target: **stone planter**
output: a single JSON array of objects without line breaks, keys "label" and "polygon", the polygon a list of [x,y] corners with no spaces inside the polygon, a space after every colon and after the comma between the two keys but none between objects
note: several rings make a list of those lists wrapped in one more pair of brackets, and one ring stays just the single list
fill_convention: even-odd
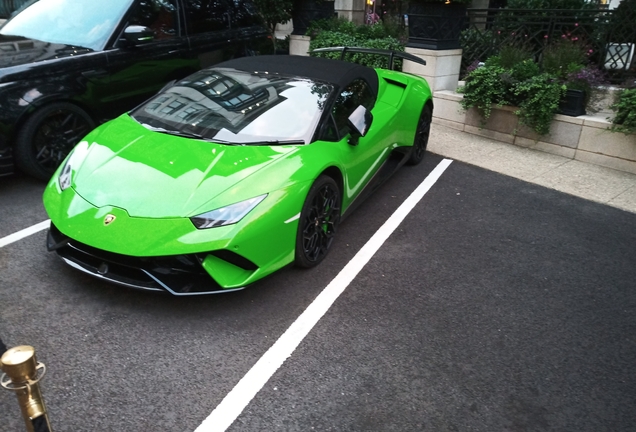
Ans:
[{"label": "stone planter", "polygon": [[407,45],[409,47],[436,50],[447,50],[460,48],[459,37],[465,23],[467,6],[465,4],[419,1],[415,0],[409,2],[408,11],[408,17],[409,39]]},{"label": "stone planter", "polygon": [[462,95],[449,91],[438,91],[434,93],[435,106],[433,122],[466,132],[508,143],[618,170],[636,174],[636,134],[627,135],[620,133],[612,133],[608,129],[612,124],[602,115],[594,116],[586,115],[575,117],[556,114],[548,135],[538,135],[533,131],[519,123],[519,118],[515,115],[516,107],[506,106],[501,107],[493,106],[490,118],[485,122],[475,108],[465,111],[461,108]]}]

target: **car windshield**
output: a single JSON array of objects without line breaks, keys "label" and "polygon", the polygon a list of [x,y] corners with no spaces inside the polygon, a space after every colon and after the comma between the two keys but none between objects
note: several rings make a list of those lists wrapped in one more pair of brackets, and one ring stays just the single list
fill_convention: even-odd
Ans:
[{"label": "car windshield", "polygon": [[149,129],[182,136],[197,137],[216,142],[234,144],[273,144],[310,143],[325,103],[333,90],[333,86],[301,78],[261,72],[247,72],[225,68],[214,68],[198,72],[170,87],[130,113],[131,117]]},{"label": "car windshield", "polygon": [[18,36],[58,44],[63,44],[95,50],[102,50],[125,12],[129,7],[133,0],[40,0],[29,3],[0,29],[0,34],[7,36]]}]

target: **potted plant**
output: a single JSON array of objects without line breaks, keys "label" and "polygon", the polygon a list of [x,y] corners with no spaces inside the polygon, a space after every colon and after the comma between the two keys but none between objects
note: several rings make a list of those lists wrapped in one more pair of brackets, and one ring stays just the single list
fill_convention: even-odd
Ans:
[{"label": "potted plant", "polygon": [[411,0],[408,4],[408,19],[409,37],[407,46],[411,47],[437,50],[460,49],[460,34],[464,27],[467,6],[472,0]]},{"label": "potted plant", "polygon": [[603,85],[607,83],[606,77],[602,71],[592,66],[586,66],[568,73],[564,82],[567,89],[565,94],[560,103],[558,111],[562,114],[572,116],[586,115],[586,107],[591,106],[600,93],[599,86]]},{"label": "potted plant", "polygon": [[576,38],[570,39],[568,35],[563,35],[560,41],[547,47],[543,54],[542,62],[543,70],[557,77],[565,86],[566,90],[559,104],[559,113],[571,116],[578,116],[586,114],[586,108],[591,100],[595,100],[599,94],[598,87],[607,83],[604,73],[589,63],[587,56],[593,52],[587,49],[583,43]]}]

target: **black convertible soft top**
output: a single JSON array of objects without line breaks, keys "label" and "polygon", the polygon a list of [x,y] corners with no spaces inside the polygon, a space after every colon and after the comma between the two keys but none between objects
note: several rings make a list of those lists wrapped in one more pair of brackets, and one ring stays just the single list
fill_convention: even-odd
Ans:
[{"label": "black convertible soft top", "polygon": [[262,56],[252,56],[233,59],[213,66],[220,67],[232,68],[249,72],[253,71],[286,74],[334,84],[338,88],[342,88],[356,78],[361,77],[371,86],[373,93],[377,95],[378,89],[378,77],[376,71],[369,67],[349,62],[316,57],[286,55],[266,55]]}]

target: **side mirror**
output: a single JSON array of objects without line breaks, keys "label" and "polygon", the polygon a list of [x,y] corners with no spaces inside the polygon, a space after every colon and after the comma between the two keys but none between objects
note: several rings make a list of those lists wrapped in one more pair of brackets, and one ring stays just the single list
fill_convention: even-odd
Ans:
[{"label": "side mirror", "polygon": [[364,137],[367,133],[371,125],[373,118],[371,112],[367,110],[363,105],[359,105],[348,118],[348,123],[351,133],[351,137],[348,143],[352,145],[357,145],[360,137]]},{"label": "side mirror", "polygon": [[136,46],[151,42],[154,40],[155,36],[154,31],[150,28],[138,25],[132,25],[127,27],[124,31],[123,36],[124,40],[131,46]]}]

